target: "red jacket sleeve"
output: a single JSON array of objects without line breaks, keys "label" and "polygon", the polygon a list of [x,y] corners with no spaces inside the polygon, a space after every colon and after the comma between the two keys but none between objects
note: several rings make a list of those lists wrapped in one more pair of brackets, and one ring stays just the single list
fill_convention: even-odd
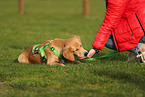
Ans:
[{"label": "red jacket sleeve", "polygon": [[116,28],[120,21],[122,16],[127,4],[128,0],[109,0],[105,3],[107,3],[107,8],[104,20],[103,19],[103,23],[98,32],[96,36],[92,46],[95,48],[100,49],[102,49],[107,41],[110,35],[114,28]]}]

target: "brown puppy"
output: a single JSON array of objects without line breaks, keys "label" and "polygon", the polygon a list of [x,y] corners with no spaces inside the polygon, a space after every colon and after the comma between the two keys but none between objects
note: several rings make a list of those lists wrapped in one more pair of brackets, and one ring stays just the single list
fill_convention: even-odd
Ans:
[{"label": "brown puppy", "polygon": [[[75,59],[74,55],[77,55],[78,57],[82,57],[86,56],[83,54],[87,53],[87,49],[86,51],[83,47],[79,36],[72,36],[72,38],[66,39],[57,39],[57,38],[52,41],[49,46],[52,47],[54,47],[60,54],[61,55],[66,59],[73,62],[76,62]],[[34,46],[34,45],[26,49],[23,53],[19,55],[18,60],[21,63],[39,63],[44,64],[43,60],[40,55],[39,53],[34,54],[33,55],[32,50]],[[48,64],[52,65],[57,64],[61,64],[59,65],[66,66],[60,62],[64,62],[64,60],[59,58],[58,56],[57,56],[47,47],[44,52],[46,57],[47,63]],[[50,40],[47,40],[47,41],[41,44],[41,46],[36,47],[39,48],[50,42]]]}]

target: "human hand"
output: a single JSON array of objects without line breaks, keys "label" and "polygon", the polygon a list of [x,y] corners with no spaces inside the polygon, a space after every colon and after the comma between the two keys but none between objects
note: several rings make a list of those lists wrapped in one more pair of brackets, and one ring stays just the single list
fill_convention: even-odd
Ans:
[{"label": "human hand", "polygon": [[93,49],[91,49],[87,55],[87,56],[80,58],[79,57],[80,61],[82,59],[89,58],[90,58],[97,52]]}]

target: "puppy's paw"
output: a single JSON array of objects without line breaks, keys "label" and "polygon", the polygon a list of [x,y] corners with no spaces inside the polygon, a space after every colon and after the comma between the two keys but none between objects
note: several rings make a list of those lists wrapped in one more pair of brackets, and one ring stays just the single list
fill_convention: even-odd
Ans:
[{"label": "puppy's paw", "polygon": [[64,67],[67,66],[61,63],[60,65]]},{"label": "puppy's paw", "polygon": [[74,61],[74,63],[75,63],[77,64],[82,62],[78,61]]}]

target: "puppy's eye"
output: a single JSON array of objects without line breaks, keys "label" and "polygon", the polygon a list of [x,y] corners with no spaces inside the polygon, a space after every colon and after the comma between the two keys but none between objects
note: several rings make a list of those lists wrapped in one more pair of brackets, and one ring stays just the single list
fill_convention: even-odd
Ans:
[{"label": "puppy's eye", "polygon": [[79,49],[76,49],[77,52]]}]

